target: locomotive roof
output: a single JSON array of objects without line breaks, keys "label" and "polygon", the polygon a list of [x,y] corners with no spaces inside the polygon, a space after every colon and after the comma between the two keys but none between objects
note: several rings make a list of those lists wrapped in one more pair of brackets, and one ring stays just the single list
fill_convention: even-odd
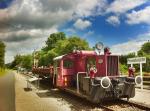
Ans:
[{"label": "locomotive roof", "polygon": [[[74,55],[88,56],[93,56],[97,55],[95,51],[88,51],[82,50],[78,50],[78,51],[67,54],[66,54],[59,56],[56,57],[52,60],[56,61],[54,60],[59,60],[65,58],[73,58],[76,56]],[[104,55],[104,51],[103,53],[102,51],[100,55]],[[117,56],[119,55],[114,55],[113,53],[113,56]]]},{"label": "locomotive roof", "polygon": [[66,54],[64,55],[58,56],[53,59],[55,62],[55,60],[59,60],[63,58]]},{"label": "locomotive roof", "polygon": [[89,51],[81,50],[79,51],[78,51],[67,54],[55,57],[53,60],[56,61],[54,60],[59,60],[63,58],[64,57],[76,55],[82,55],[87,56],[85,55],[89,56],[96,55],[96,52],[94,51]]}]

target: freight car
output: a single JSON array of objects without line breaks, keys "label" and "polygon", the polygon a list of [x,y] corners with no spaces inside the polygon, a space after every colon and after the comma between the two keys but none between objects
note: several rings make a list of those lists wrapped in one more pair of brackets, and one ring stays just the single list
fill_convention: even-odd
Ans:
[{"label": "freight car", "polygon": [[[127,98],[127,99],[131,98],[135,96],[135,79],[132,77],[121,76],[119,72],[119,56],[115,55],[112,55],[109,50],[109,48],[105,48],[103,54],[97,54],[96,51],[90,51],[76,50],[71,53],[60,56],[54,58],[54,63],[53,68],[33,68],[33,73],[42,75],[48,74],[54,86],[60,89],[62,89],[69,92],[81,97],[85,98],[90,101],[96,103],[98,103],[104,100],[110,99],[114,99]],[[91,70],[91,66],[94,67],[93,73]],[[91,73],[95,74],[91,76],[90,73]],[[136,83],[140,84],[137,80]],[[136,79],[140,80],[140,77]]]}]

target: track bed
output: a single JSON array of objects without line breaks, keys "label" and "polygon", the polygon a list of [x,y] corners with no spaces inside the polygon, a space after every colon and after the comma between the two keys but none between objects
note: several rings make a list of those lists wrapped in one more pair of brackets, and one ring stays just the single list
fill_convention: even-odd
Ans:
[{"label": "track bed", "polygon": [[150,107],[148,106],[147,106],[133,102],[121,100],[118,100],[114,101],[110,101],[106,103],[107,102],[102,103],[101,105],[104,109],[104,111],[150,111]]}]

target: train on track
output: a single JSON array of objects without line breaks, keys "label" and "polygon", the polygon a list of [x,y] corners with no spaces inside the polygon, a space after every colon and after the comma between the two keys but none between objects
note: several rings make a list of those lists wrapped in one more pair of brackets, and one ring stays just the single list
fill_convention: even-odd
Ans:
[{"label": "train on track", "polygon": [[[109,48],[103,48],[102,44],[97,44],[96,47],[97,47],[97,51],[91,51],[75,50],[71,53],[59,56],[54,58],[54,65],[47,68],[45,68],[33,67],[32,72],[32,73],[37,74],[41,77],[47,77],[52,82],[53,86],[71,93],[84,98],[94,103],[98,103],[104,100],[110,99],[131,98],[135,96],[135,78],[131,77],[128,77],[120,75],[119,70],[119,56],[117,55],[112,55],[109,49]],[[102,49],[104,49],[103,52],[102,54]],[[136,79],[139,80],[139,78]]]}]

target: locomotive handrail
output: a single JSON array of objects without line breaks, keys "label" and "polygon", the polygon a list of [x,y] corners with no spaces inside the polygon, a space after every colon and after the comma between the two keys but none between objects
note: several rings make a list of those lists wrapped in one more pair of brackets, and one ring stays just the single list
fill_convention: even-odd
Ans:
[{"label": "locomotive handrail", "polygon": [[85,73],[86,75],[87,76],[88,76],[87,72],[78,72],[77,75],[77,93],[79,93],[79,74],[81,74]]}]

